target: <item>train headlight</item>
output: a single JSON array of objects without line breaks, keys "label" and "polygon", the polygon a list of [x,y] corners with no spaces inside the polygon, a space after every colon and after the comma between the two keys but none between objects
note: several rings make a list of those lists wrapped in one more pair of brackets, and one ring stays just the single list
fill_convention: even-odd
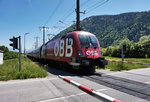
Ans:
[{"label": "train headlight", "polygon": [[78,53],[79,56],[83,56],[83,54],[81,50],[79,50]]}]

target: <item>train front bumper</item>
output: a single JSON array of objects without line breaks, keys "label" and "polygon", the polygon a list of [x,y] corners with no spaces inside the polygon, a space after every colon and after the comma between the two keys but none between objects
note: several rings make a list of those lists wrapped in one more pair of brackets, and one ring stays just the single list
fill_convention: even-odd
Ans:
[{"label": "train front bumper", "polygon": [[104,66],[107,65],[108,61],[107,63],[107,59],[106,61],[103,57],[96,58],[92,58],[82,57],[71,57],[71,63],[69,64],[73,65],[77,65],[80,66],[78,65],[85,66],[89,66],[94,65],[95,66],[96,65],[102,68],[106,67]]}]

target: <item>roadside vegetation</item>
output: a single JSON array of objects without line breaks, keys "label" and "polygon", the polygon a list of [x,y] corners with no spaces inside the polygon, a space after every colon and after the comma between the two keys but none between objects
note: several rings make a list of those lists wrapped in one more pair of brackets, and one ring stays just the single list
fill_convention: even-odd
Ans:
[{"label": "roadside vegetation", "polygon": [[22,60],[21,63],[21,72],[19,72],[18,58],[17,60],[16,58],[14,59],[4,60],[4,64],[2,65],[0,65],[0,80],[7,80],[22,79],[33,78],[46,77],[47,75],[47,71],[42,68],[44,67],[41,67],[37,64],[36,64],[29,59],[27,58],[22,57],[21,60]]},{"label": "roadside vegetation", "polygon": [[110,46],[106,48],[104,48],[102,49],[103,55],[104,56],[117,57],[121,57],[121,54],[122,44],[126,44],[127,46],[127,51],[125,53],[125,57],[128,58],[150,58],[150,35],[146,36],[142,36],[139,40],[139,42],[135,43],[134,43],[128,39],[126,38],[123,40],[121,40],[119,45],[115,46]]},{"label": "roadside vegetation", "polygon": [[[132,62],[133,62],[150,63],[150,35],[146,36],[147,35],[143,36],[139,39],[139,42],[135,43],[134,43],[128,39],[126,38],[123,40],[121,40],[119,45],[115,46],[110,46],[106,48],[102,48],[102,51],[104,57],[105,55],[105,59],[110,60],[116,60],[121,61],[121,54],[122,44],[126,44],[127,46],[127,51],[125,53],[125,61]],[[115,62],[108,62],[108,65],[105,67],[108,68],[113,71],[128,70],[140,68],[143,68],[150,67],[150,66],[134,64],[121,63]]]},{"label": "roadside vegetation", "polygon": [[33,78],[46,77],[48,75],[46,70],[41,67],[37,64],[36,64],[29,59],[28,58],[24,58],[22,55],[21,60],[21,72],[19,72],[19,70],[18,57],[17,59],[18,55],[16,52],[11,52],[7,51],[5,52],[4,53],[4,62],[1,66],[0,64],[0,81],[12,80],[17,79],[22,79]]},{"label": "roadside vegetation", "polygon": [[0,50],[3,51],[4,57],[3,58],[4,60],[11,59],[18,58],[18,52],[9,51],[9,49],[5,46],[0,46]]},{"label": "roadside vegetation", "polygon": [[[145,65],[133,64],[124,63],[112,62],[108,62],[108,66],[107,64],[105,68],[108,69],[112,70],[110,71],[115,71],[128,70],[142,68],[146,68],[150,67],[150,66]],[[150,63],[150,58],[125,58],[125,61],[132,62],[137,62],[146,63]],[[105,56],[105,59],[110,60],[114,60],[121,61],[121,58],[113,57],[111,57]]]}]

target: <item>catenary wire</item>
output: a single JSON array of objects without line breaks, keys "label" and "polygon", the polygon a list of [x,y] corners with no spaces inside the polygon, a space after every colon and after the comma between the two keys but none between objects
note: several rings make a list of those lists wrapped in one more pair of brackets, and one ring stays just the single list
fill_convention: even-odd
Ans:
[{"label": "catenary wire", "polygon": [[[99,2],[98,2],[86,9],[87,10],[88,10],[86,13],[86,14],[93,11],[94,10],[99,7],[103,5],[109,1],[110,0],[103,0]],[[75,12],[73,11],[71,12],[67,15],[65,19],[62,20],[64,21]],[[82,7],[86,5],[90,0],[86,0],[85,2],[81,3]],[[76,18],[73,18],[74,21]],[[72,23],[69,23],[70,26]],[[85,15],[80,16],[83,17]]]},{"label": "catenary wire", "polygon": [[74,5],[76,4],[73,4],[69,10],[57,21],[54,25],[54,26],[58,26],[56,25],[61,22],[58,21],[63,21],[64,22],[67,18],[68,20],[68,16],[69,18],[74,12],[73,8],[74,10]]},{"label": "catenary wire", "polygon": [[56,12],[60,6],[60,5],[62,2],[62,0],[59,0],[58,4],[57,5],[53,11],[48,18],[44,25],[44,26],[51,20],[53,16]]},{"label": "catenary wire", "polygon": [[98,3],[97,2],[97,6],[94,6],[90,8],[87,8],[90,10],[86,12],[86,14],[93,11],[94,10],[99,7],[103,5],[109,1],[110,0],[104,0],[102,1]]}]

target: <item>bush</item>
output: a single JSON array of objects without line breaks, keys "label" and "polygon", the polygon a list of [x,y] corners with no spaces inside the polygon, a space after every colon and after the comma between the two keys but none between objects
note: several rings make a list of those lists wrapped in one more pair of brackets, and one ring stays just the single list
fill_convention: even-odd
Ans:
[{"label": "bush", "polygon": [[[128,39],[127,38],[123,40],[119,43],[121,44],[117,46],[110,46],[106,48],[103,50],[103,54],[104,56],[117,57],[121,57],[122,44],[126,44],[127,46],[127,51],[125,53],[125,57],[128,58],[150,58],[150,38],[143,41],[141,41],[137,43],[132,44],[132,42]],[[142,39],[145,38],[144,36]]]},{"label": "bush", "polygon": [[4,60],[11,59],[18,58],[18,53],[16,52],[11,51],[9,52],[4,53]]},{"label": "bush", "polygon": [[0,50],[3,51],[4,55],[4,60],[11,59],[18,58],[18,53],[17,52],[9,51],[9,49],[5,46],[0,46]]},{"label": "bush", "polygon": [[9,49],[5,46],[0,46],[0,50],[4,52],[5,53],[9,52]]}]

